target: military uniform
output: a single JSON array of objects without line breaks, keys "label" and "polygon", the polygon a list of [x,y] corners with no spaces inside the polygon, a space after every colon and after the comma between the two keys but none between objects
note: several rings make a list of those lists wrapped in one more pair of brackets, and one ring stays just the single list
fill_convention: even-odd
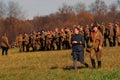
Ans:
[{"label": "military uniform", "polygon": [[32,42],[31,40],[32,44],[32,48],[34,52],[35,51],[37,50],[36,42],[37,43],[36,41],[37,37],[36,38],[36,33],[34,33],[32,37]]},{"label": "military uniform", "polygon": [[25,34],[24,39],[25,48],[28,53],[29,51],[29,38],[28,34]]},{"label": "military uniform", "polygon": [[[59,32],[55,32],[54,41],[54,47],[55,49],[60,50],[60,33]],[[57,48],[55,48],[55,47],[56,47]]]},{"label": "military uniform", "polygon": [[51,50],[51,44],[52,36],[49,31],[46,37],[46,46],[47,50]]},{"label": "military uniform", "polygon": [[119,47],[120,45],[120,27],[117,23],[115,26],[116,34],[116,36],[118,44]]},{"label": "military uniform", "polygon": [[82,25],[80,28],[80,31],[79,31],[82,36],[84,36],[84,31]]},{"label": "military uniform", "polygon": [[110,45],[109,37],[110,31],[108,27],[105,27],[104,40],[103,44],[106,48],[107,44],[107,39],[109,42]]},{"label": "military uniform", "polygon": [[102,50],[99,49],[99,47],[102,47],[103,39],[103,37],[100,31],[98,30],[97,32],[93,32],[91,33],[93,45],[90,49],[90,56],[93,68],[97,67],[96,66],[95,61],[95,57],[97,58],[98,64],[99,69],[101,66],[101,60],[102,54]]},{"label": "military uniform", "polygon": [[22,43],[23,53],[25,50],[25,35],[23,35],[22,41],[23,39]]},{"label": "military uniform", "polygon": [[18,37],[17,35],[16,41],[19,48],[19,51],[22,52],[22,45],[23,37],[21,33]]},{"label": "military uniform", "polygon": [[41,48],[41,42],[40,44],[41,41],[40,40],[41,36],[39,31],[36,36],[36,50],[39,50],[40,52]]},{"label": "military uniform", "polygon": [[90,52],[90,50],[92,43],[91,32],[89,27],[86,27],[84,31],[85,31],[85,35],[84,35],[86,43],[86,51],[89,52]]},{"label": "military uniform", "polygon": [[45,50],[45,35],[43,31],[41,34],[40,40],[41,46],[41,50]]},{"label": "military uniform", "polygon": [[100,31],[104,37],[103,42],[103,46],[106,47],[107,46],[105,40],[105,26],[106,25],[102,24],[99,29]]},{"label": "military uniform", "polygon": [[72,33],[69,31],[67,31],[66,36],[66,49],[70,49],[71,47],[71,37]]},{"label": "military uniform", "polygon": [[109,41],[110,47],[113,47],[114,45],[114,29],[112,23],[109,23]]},{"label": "military uniform", "polygon": [[3,55],[4,55],[4,51],[6,55],[8,54],[9,44],[9,43],[8,39],[6,35],[2,36],[1,42],[2,54]]},{"label": "military uniform", "polygon": [[63,32],[61,32],[60,35],[60,47],[61,51],[63,49],[65,49],[65,44],[66,34]]}]

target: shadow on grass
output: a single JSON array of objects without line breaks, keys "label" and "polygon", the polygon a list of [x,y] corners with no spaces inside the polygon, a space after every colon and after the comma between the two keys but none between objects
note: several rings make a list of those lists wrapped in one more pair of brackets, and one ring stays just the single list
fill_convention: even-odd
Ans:
[{"label": "shadow on grass", "polygon": [[58,66],[54,66],[50,68],[51,70],[58,69]]},{"label": "shadow on grass", "polygon": [[[62,70],[74,70],[74,67],[72,66],[67,66],[62,68],[64,69]],[[86,67],[80,66],[78,66],[77,69],[82,69]]]},{"label": "shadow on grass", "polygon": [[[74,70],[74,67],[72,66],[67,66],[62,68],[64,70]],[[53,70],[58,69],[58,66],[54,66],[49,69]],[[86,67],[82,66],[78,66],[77,69],[84,69]]]}]

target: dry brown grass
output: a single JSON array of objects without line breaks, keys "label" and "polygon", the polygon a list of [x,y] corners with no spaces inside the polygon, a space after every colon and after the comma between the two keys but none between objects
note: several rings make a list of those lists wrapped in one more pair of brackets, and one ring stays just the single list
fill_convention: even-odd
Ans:
[{"label": "dry brown grass", "polygon": [[18,49],[10,49],[9,51],[9,55],[7,56],[0,56],[0,80],[119,80],[120,78],[120,47],[117,47],[109,48],[108,47],[103,49],[102,68],[100,69],[92,70],[89,56],[89,53],[85,53],[85,60],[90,66],[90,68],[83,68],[83,64],[79,64],[79,69],[76,71],[73,70],[72,67],[71,51],[71,50],[54,51],[34,52],[26,52],[20,53],[19,54]]}]

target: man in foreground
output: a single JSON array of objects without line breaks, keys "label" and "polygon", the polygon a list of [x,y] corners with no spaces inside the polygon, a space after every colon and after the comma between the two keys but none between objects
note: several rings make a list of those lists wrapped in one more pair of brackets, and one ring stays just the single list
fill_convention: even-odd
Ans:
[{"label": "man in foreground", "polygon": [[85,43],[84,38],[79,32],[79,28],[75,27],[74,30],[74,34],[73,34],[71,39],[72,47],[72,54],[71,54],[73,58],[73,61],[74,69],[77,70],[77,61],[80,61],[83,65],[84,63],[85,67],[88,67],[88,65],[84,60],[84,47]]}]

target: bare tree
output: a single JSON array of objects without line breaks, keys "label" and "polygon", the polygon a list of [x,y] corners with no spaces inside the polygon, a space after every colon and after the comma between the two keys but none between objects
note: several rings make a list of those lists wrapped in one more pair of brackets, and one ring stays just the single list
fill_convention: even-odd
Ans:
[{"label": "bare tree", "polygon": [[1,0],[0,3],[0,19],[1,19],[5,18],[6,14],[6,6]]},{"label": "bare tree", "polygon": [[62,13],[66,14],[69,13],[73,12],[73,7],[65,4],[63,4],[63,5],[60,9],[59,7],[59,12]]},{"label": "bare tree", "polygon": [[8,17],[11,17],[19,19],[24,19],[24,14],[21,7],[20,7],[18,3],[11,1],[9,1],[8,6]]},{"label": "bare tree", "polygon": [[120,8],[120,0],[117,0],[117,3]]},{"label": "bare tree", "polygon": [[107,6],[104,1],[100,0],[96,0],[95,2],[90,5],[90,11],[93,15],[94,16],[94,20],[95,22],[99,22],[100,23],[105,21],[105,16],[107,12],[108,9]]},{"label": "bare tree", "polygon": [[[109,11],[107,16],[108,16],[110,21],[114,22],[118,19],[119,13],[118,15],[117,5],[114,3],[109,6]],[[111,18],[111,16],[112,16],[112,17]]]},{"label": "bare tree", "polygon": [[73,8],[77,14],[81,12],[86,11],[86,7],[84,3],[77,3]]},{"label": "bare tree", "polygon": [[105,14],[107,11],[107,6],[104,1],[100,0],[96,0],[95,2],[90,5],[90,12],[94,14]]}]

